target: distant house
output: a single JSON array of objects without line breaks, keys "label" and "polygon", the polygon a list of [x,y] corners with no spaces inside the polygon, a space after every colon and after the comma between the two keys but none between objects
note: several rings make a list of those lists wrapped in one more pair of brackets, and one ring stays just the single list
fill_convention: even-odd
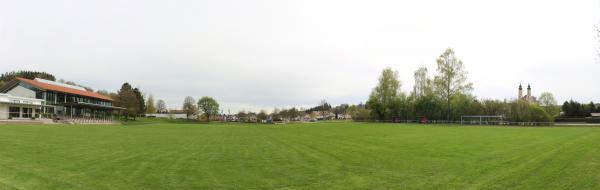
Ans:
[{"label": "distant house", "polygon": [[230,115],[225,115],[225,121],[230,122],[237,122],[239,121],[239,117],[236,115],[228,114]]},{"label": "distant house", "polygon": [[591,113],[591,118],[600,119],[600,113]]},{"label": "distant house", "polygon": [[37,118],[84,119],[88,120],[93,119],[111,119],[114,114],[123,109],[118,107],[113,106],[114,99],[97,93],[89,91],[81,87],[56,82],[37,78],[33,80],[22,78],[15,78],[0,88],[0,94],[4,97],[0,101],[0,118],[28,118],[32,117]]},{"label": "distant house", "polygon": [[329,111],[325,111],[324,113],[321,111],[313,111],[308,115],[313,115],[317,118],[314,119],[321,120],[330,120],[335,119],[335,114]]},{"label": "distant house", "polygon": [[188,118],[185,110],[168,110],[168,112],[166,113],[162,113],[146,114],[146,117],[162,118],[175,119],[185,119],[196,118],[197,116],[197,114],[193,114]]}]

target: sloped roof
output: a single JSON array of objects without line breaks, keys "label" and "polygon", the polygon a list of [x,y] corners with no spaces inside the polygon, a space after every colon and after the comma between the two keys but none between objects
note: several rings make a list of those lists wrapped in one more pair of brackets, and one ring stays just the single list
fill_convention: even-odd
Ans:
[{"label": "sloped roof", "polygon": [[600,113],[591,113],[591,116],[594,117],[600,117]]},{"label": "sloped roof", "polygon": [[113,101],[113,99],[97,93],[93,92],[76,89],[61,86],[45,83],[38,81],[23,78],[17,77],[16,80],[23,82],[38,88],[45,90],[55,91],[65,93],[77,95],[94,98],[109,101]]}]

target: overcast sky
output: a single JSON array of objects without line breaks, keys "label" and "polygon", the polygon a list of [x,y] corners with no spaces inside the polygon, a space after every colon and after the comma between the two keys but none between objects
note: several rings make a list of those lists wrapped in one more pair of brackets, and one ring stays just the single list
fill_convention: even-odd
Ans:
[{"label": "overcast sky", "polygon": [[375,85],[382,68],[389,67],[399,71],[404,91],[412,89],[414,70],[421,66],[428,67],[432,76],[435,72],[435,60],[447,47],[453,47],[469,73],[469,80],[474,83],[474,94],[480,98],[512,99],[516,96],[519,83],[531,83],[535,96],[544,91],[552,92],[560,102],[569,99],[600,102],[600,65],[595,53],[596,42],[594,29],[600,20],[600,1],[596,0],[417,0],[413,1],[359,0],[216,0],[206,1],[105,0],[89,1],[39,0],[0,0],[0,73],[15,70],[37,70],[52,73],[58,78],[69,80],[94,88],[116,91],[125,80],[160,99],[164,99],[170,108],[180,108],[185,96],[211,96],[217,99],[225,111],[271,109],[275,107],[312,106],[325,99],[334,104],[364,102]]}]

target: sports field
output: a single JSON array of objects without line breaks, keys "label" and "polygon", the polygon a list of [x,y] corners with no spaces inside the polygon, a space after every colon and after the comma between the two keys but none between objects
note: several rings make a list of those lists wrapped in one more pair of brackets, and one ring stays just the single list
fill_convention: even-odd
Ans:
[{"label": "sports field", "polygon": [[600,189],[600,128],[584,127],[550,128],[489,127],[356,123],[316,123],[277,125],[156,123],[146,122],[133,125],[116,126],[0,125],[0,189],[246,189]]}]

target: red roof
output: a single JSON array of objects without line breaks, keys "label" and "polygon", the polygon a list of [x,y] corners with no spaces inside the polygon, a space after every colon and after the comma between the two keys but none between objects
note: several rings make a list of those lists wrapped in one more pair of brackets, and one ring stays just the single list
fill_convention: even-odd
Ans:
[{"label": "red roof", "polygon": [[16,79],[38,88],[46,90],[61,92],[71,94],[100,99],[102,100],[113,101],[113,99],[97,93],[93,92],[75,89],[56,85],[45,83],[38,81],[23,78],[17,77]]}]

